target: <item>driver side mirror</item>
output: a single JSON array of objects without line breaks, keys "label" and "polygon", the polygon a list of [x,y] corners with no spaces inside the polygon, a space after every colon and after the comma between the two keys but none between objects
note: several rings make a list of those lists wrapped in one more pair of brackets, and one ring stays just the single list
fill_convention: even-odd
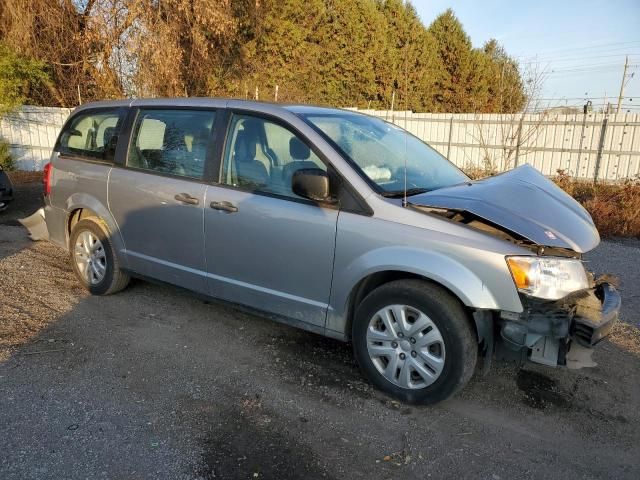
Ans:
[{"label": "driver side mirror", "polygon": [[310,168],[306,169],[300,169],[294,172],[292,179],[292,191],[297,195],[315,201],[322,202],[326,202],[331,200],[329,188],[329,176],[324,170],[317,168]]}]

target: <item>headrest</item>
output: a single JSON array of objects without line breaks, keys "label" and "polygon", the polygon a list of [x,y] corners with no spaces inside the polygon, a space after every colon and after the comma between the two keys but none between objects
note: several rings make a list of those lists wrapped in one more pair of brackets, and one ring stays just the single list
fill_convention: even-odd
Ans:
[{"label": "headrest", "polygon": [[116,130],[115,127],[106,127],[103,133],[103,144],[105,147],[109,145],[114,135]]},{"label": "headrest", "polygon": [[234,149],[234,156],[236,161],[245,162],[254,161],[256,154],[256,139],[249,132],[241,131],[237,133]]},{"label": "headrest", "polygon": [[292,137],[289,142],[289,148],[291,157],[296,160],[307,160],[310,156],[310,148],[304,143],[296,137]]}]

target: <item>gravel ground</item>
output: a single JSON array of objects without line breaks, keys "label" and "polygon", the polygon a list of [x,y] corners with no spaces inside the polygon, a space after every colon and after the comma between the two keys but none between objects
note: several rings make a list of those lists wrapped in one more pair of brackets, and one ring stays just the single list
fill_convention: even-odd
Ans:
[{"label": "gravel ground", "polygon": [[22,228],[0,218],[0,479],[56,479],[133,478],[137,479],[298,478],[488,478],[640,478],[640,318],[637,286],[640,242],[605,242],[589,257],[595,270],[619,275],[624,304],[623,319],[611,337],[598,346],[595,369],[575,371],[529,367],[520,371],[508,365],[499,365],[485,378],[475,378],[459,396],[436,407],[412,407],[396,403],[373,389],[360,377],[348,345],[197,299],[181,289],[137,281],[120,294],[107,297],[90,297],[75,281],[65,253],[48,243],[31,243]]}]

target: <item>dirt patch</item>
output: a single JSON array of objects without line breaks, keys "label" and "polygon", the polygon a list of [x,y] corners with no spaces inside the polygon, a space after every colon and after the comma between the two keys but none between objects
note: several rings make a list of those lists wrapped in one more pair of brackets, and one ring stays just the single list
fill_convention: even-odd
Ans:
[{"label": "dirt patch", "polygon": [[275,425],[280,423],[275,420],[273,413],[263,407],[260,395],[242,399],[239,406],[225,410],[217,415],[206,416],[202,425],[210,428],[201,441],[202,455],[202,463],[194,472],[197,477],[207,480],[212,479],[223,479],[256,478],[290,480],[303,478],[308,479],[331,479],[311,448],[303,444],[296,432]]},{"label": "dirt patch", "polygon": [[563,408],[568,408],[571,404],[572,396],[567,392],[560,391],[557,381],[537,372],[522,369],[518,373],[516,383],[518,387],[524,394],[524,403],[529,406],[539,409],[543,409],[552,406]]},{"label": "dirt patch", "polygon": [[[27,240],[27,247],[0,260],[0,290],[3,294],[0,303],[0,361],[7,359],[17,348],[31,341],[53,321],[71,310],[87,292],[79,286],[68,265],[68,257],[64,251],[45,242],[34,244]],[[26,232],[22,228],[14,230],[22,236],[26,236]],[[51,346],[44,345],[41,349],[49,350]]]},{"label": "dirt patch", "polygon": [[640,329],[632,325],[620,322],[618,322],[614,327],[608,338],[608,341],[629,353],[640,356]]}]

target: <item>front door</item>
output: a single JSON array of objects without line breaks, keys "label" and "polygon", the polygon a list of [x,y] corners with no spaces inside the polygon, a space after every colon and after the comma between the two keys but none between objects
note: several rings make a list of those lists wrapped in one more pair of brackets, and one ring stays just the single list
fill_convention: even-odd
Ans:
[{"label": "front door", "polygon": [[207,187],[205,210],[205,247],[210,293],[214,296],[320,327],[324,326],[330,293],[338,210],[329,206],[315,204],[294,194],[291,190],[291,178],[296,170],[302,168],[327,168],[308,145],[288,129],[276,122],[248,115],[234,115],[231,120],[223,160],[220,184]]},{"label": "front door", "polygon": [[204,110],[142,108],[137,113],[133,128],[126,165],[112,168],[108,189],[109,207],[123,236],[128,267],[134,272],[200,292],[207,293],[203,230],[203,216],[206,186],[203,181],[207,154],[211,143],[215,112]]}]

